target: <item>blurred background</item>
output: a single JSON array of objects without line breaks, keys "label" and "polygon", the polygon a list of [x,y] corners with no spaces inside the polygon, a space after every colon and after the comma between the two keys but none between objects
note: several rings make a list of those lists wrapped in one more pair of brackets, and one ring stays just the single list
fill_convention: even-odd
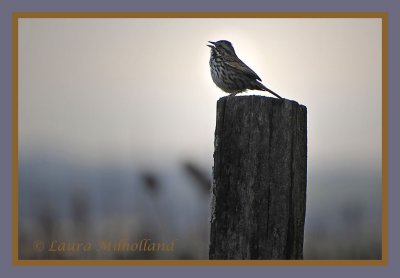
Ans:
[{"label": "blurred background", "polygon": [[[232,41],[238,56],[262,78],[265,85],[285,98],[294,100],[308,107],[308,185],[304,253],[305,259],[381,259],[381,177],[381,119],[382,68],[381,19],[102,19],[19,19],[19,74],[19,257],[23,259],[207,259],[209,239],[210,187],[212,176],[214,132],[217,100],[225,94],[212,83],[208,63],[210,52],[206,42],[224,39]],[[82,252],[37,252],[31,247],[39,238],[47,243],[54,239],[71,242],[125,239],[134,241],[148,238],[154,241],[177,240],[175,252],[88,253]],[[258,93],[251,91],[242,96]]]}]

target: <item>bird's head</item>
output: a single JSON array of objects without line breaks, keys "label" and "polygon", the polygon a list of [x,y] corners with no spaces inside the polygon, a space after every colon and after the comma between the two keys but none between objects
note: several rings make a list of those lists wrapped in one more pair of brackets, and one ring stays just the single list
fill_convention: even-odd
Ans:
[{"label": "bird's head", "polygon": [[225,40],[219,40],[221,41],[213,42],[209,41],[210,44],[208,45],[211,49],[212,54],[216,54],[215,55],[224,57],[229,56],[236,56],[235,51],[232,45],[229,41]]}]

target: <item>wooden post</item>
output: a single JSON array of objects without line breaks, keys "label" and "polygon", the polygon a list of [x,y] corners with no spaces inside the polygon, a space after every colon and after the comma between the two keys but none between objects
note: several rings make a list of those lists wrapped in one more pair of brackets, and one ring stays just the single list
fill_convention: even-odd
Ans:
[{"label": "wooden post", "polygon": [[217,101],[217,118],[215,134],[215,146],[213,175],[211,227],[209,259],[303,259],[303,241],[306,201],[307,161],[307,108],[294,101],[258,96],[227,96]]}]

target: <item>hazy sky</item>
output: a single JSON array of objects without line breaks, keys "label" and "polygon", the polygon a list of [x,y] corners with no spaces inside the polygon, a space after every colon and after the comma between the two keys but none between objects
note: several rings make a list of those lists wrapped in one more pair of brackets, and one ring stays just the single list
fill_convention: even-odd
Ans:
[{"label": "hazy sky", "polygon": [[145,161],[153,163],[189,157],[212,161],[216,108],[216,101],[225,94],[212,83],[208,65],[210,50],[206,45],[208,40],[231,40],[239,57],[261,77],[265,85],[285,98],[295,100],[308,107],[309,166],[327,163],[372,162],[379,167],[381,160],[381,50],[381,19],[19,19],[19,140],[20,156],[36,150],[50,150],[68,159],[83,161],[111,160],[117,162]]}]

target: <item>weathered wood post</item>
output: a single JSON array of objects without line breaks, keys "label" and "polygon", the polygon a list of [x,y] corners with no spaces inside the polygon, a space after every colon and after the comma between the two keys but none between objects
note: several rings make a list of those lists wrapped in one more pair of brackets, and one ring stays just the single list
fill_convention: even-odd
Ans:
[{"label": "weathered wood post", "polygon": [[303,239],[306,203],[307,159],[307,108],[294,101],[258,96],[227,96],[217,101],[217,119],[215,133],[215,144],[213,178],[211,227],[209,259],[303,259]]}]

